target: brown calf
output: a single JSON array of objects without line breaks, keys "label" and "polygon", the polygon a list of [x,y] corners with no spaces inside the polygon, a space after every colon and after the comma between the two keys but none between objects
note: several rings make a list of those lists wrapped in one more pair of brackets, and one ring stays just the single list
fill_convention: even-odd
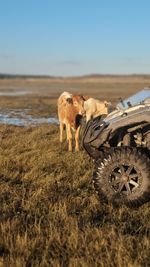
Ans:
[{"label": "brown calf", "polygon": [[58,116],[60,124],[60,141],[62,144],[63,138],[63,133],[64,125],[66,128],[66,132],[67,136],[68,146],[69,151],[72,151],[72,129],[75,133],[75,151],[79,151],[79,140],[80,124],[80,120],[79,120],[84,112],[83,105],[84,107],[84,97],[80,95],[73,95],[67,92],[63,92],[59,97],[57,102],[58,110]]}]

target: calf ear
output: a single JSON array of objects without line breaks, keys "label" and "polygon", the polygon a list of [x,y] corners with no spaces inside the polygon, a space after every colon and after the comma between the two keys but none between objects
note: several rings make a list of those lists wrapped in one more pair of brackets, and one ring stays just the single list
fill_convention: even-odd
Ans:
[{"label": "calf ear", "polygon": [[89,99],[90,98],[92,98],[90,96],[86,95],[82,95],[83,100],[85,101]]},{"label": "calf ear", "polygon": [[109,102],[105,101],[104,102],[105,106],[108,107],[109,106]]},{"label": "calf ear", "polygon": [[66,100],[69,104],[73,104],[73,102],[72,98],[67,98]]}]

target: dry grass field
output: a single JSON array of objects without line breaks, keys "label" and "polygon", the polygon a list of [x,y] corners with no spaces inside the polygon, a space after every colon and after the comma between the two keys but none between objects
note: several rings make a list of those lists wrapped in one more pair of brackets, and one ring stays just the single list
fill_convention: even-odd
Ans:
[{"label": "dry grass field", "polygon": [[[66,141],[60,148],[59,139],[59,129],[58,125],[43,124],[35,126],[20,127],[6,124],[0,124],[0,267],[22,267],[39,266],[44,267],[48,266],[57,267],[142,267],[150,266],[150,202],[137,209],[131,209],[124,206],[115,210],[111,205],[102,205],[95,193],[91,179],[93,168],[93,162],[83,150],[77,153],[73,152],[67,152],[67,146]],[[6,79],[0,80],[0,92],[13,92],[26,90],[27,94],[10,96],[0,95],[0,109],[28,109],[29,113],[36,117],[56,117],[56,99],[61,92],[68,91],[91,95],[100,99],[105,99],[117,103],[119,97],[125,97],[145,87],[150,85],[150,76],[95,77],[91,77],[63,79]]]}]

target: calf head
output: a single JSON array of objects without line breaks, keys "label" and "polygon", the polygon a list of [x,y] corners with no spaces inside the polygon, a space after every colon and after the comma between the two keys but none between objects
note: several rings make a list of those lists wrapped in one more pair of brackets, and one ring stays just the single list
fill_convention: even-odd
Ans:
[{"label": "calf head", "polygon": [[108,113],[109,113],[113,110],[112,103],[110,102],[104,101],[105,106],[107,109]]},{"label": "calf head", "polygon": [[77,112],[77,113],[81,115],[85,113],[84,108],[84,102],[85,100],[83,96],[81,95],[74,95],[72,98],[73,102],[73,106],[74,106]]}]

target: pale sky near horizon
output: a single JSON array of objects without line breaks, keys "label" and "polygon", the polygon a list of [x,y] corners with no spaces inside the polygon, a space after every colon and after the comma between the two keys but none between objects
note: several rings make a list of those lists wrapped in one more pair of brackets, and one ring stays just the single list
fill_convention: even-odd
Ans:
[{"label": "pale sky near horizon", "polygon": [[150,73],[150,1],[146,0],[128,0],[124,1],[120,0],[107,0],[103,1],[99,0],[78,0],[74,1],[64,0],[57,0],[53,1],[49,0],[0,0],[0,73],[45,75],[66,76],[89,74],[95,73],[98,74],[117,74]]}]

